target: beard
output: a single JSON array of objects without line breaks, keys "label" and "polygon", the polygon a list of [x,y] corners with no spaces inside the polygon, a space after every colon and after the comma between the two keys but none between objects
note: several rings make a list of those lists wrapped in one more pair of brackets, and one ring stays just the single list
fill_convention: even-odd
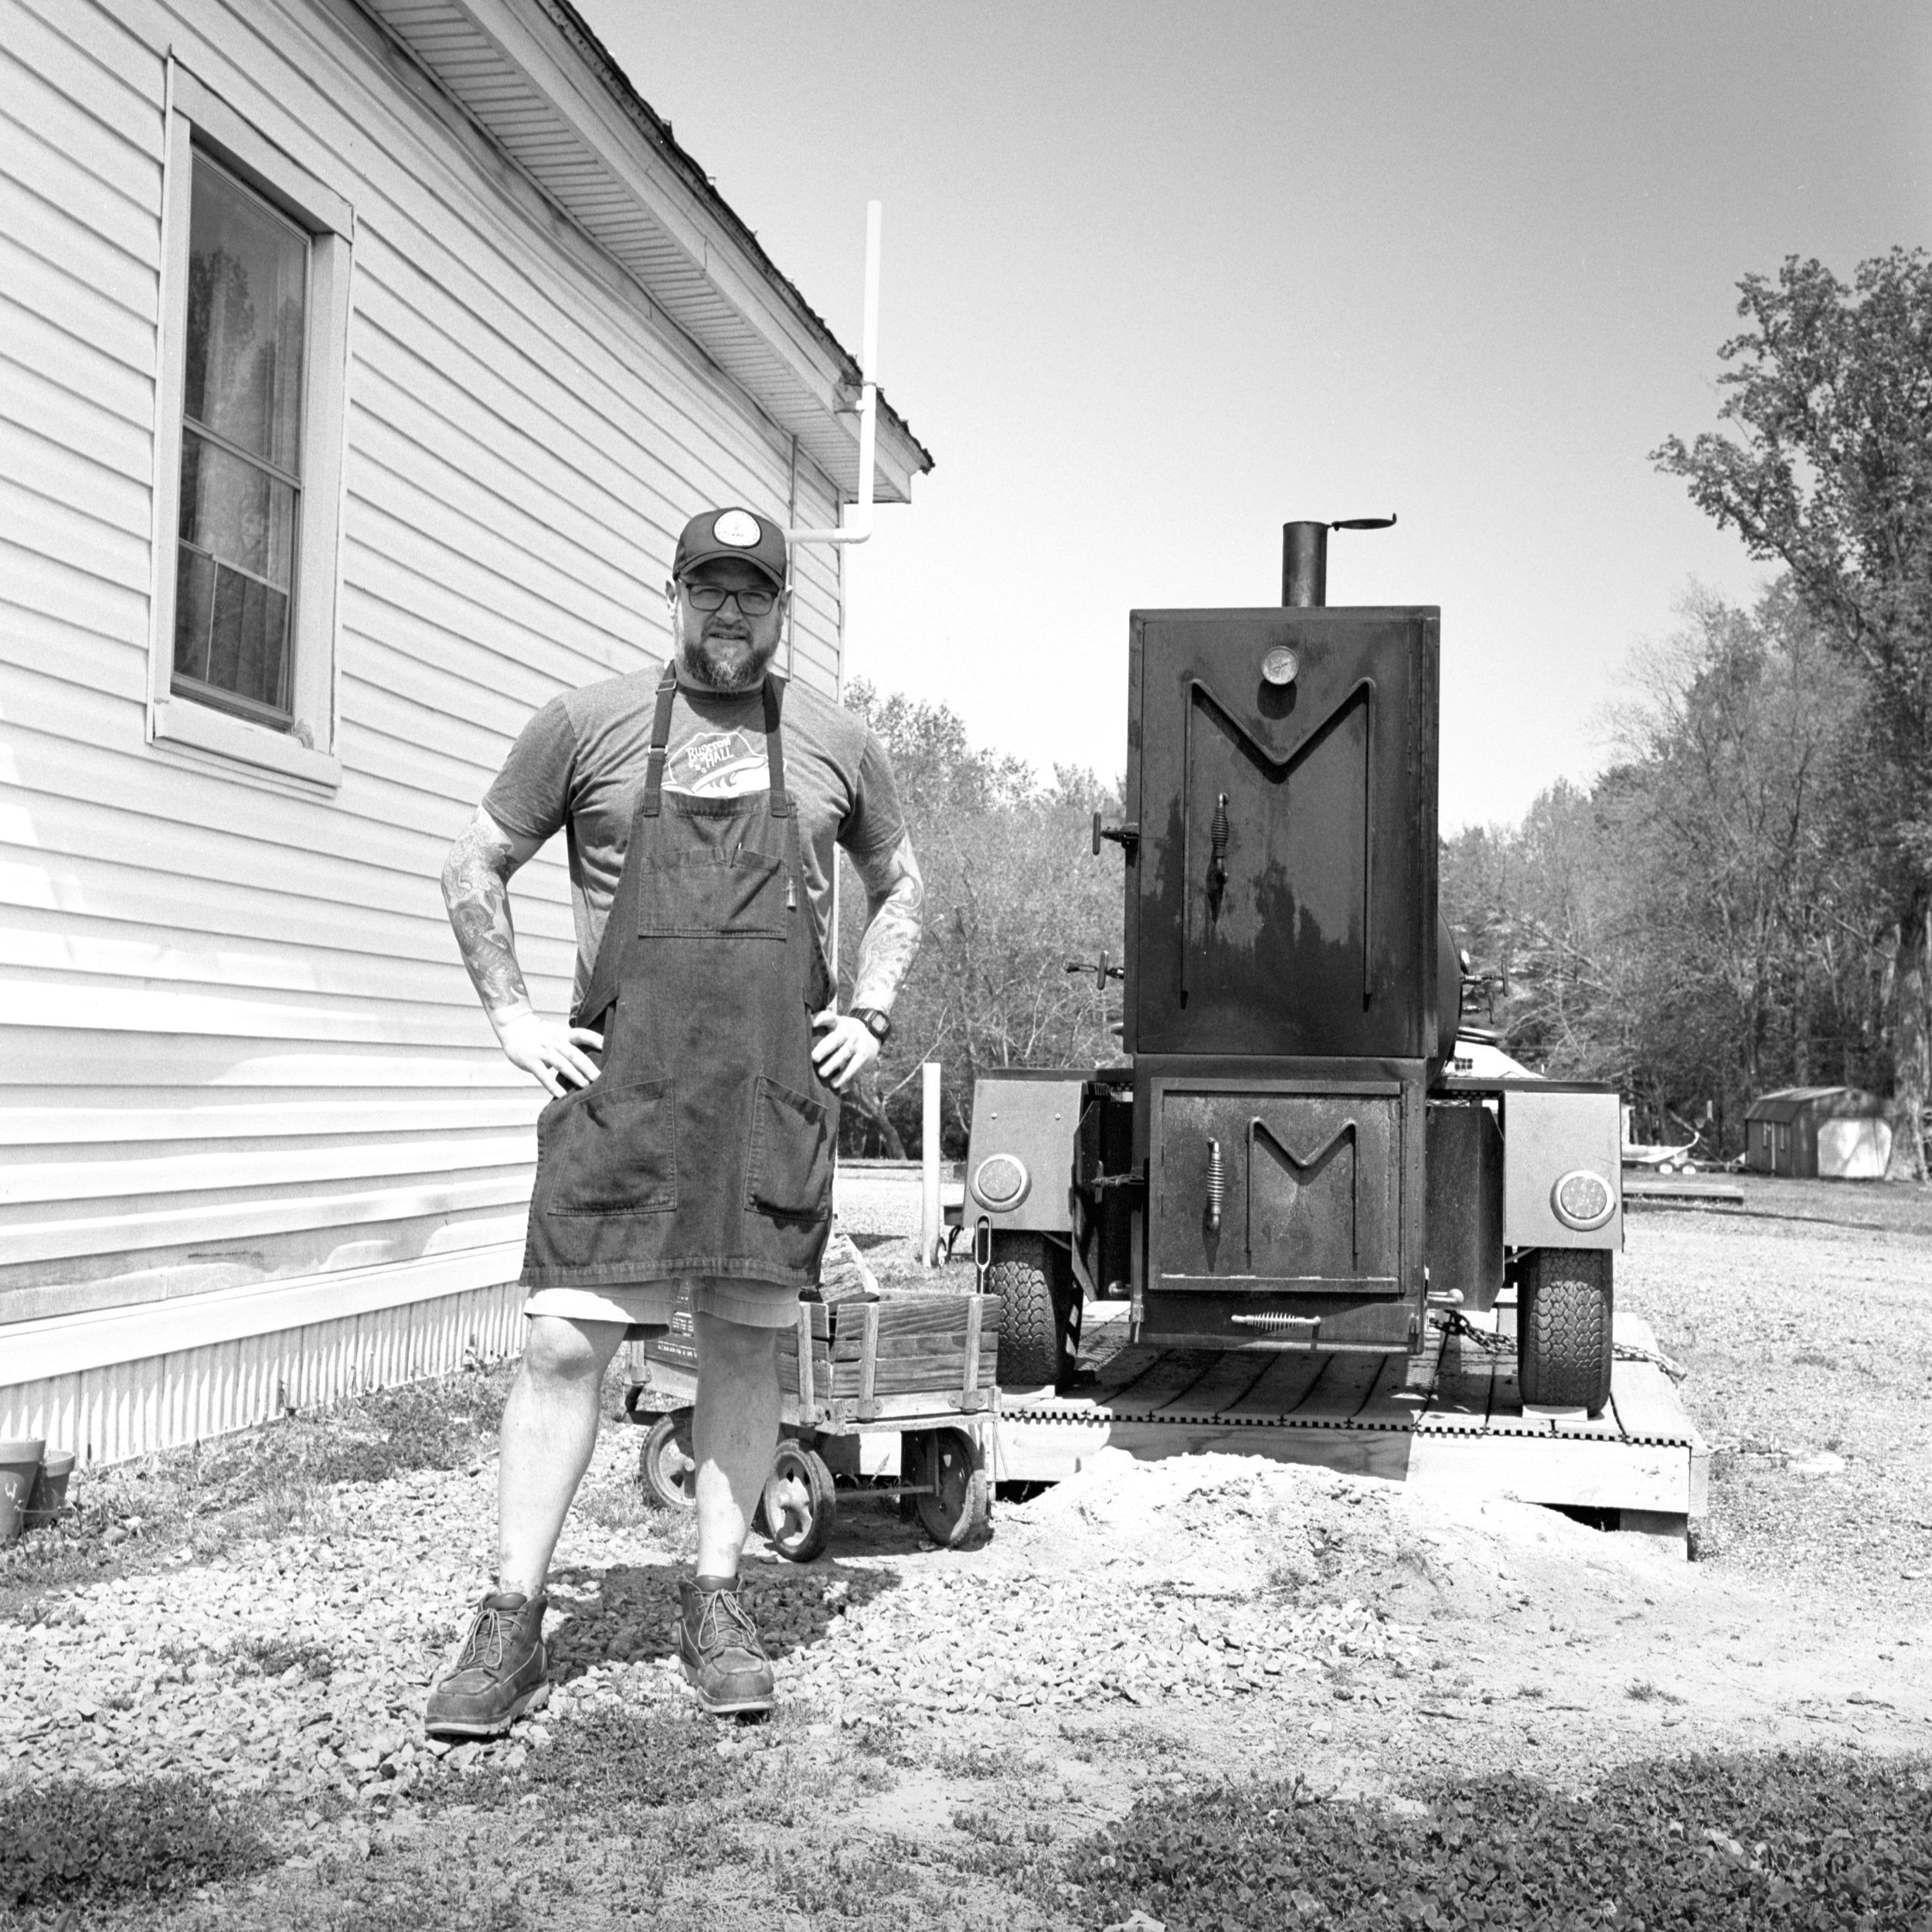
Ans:
[{"label": "beard", "polygon": [[694,684],[718,692],[734,693],[754,689],[760,684],[776,652],[778,640],[775,636],[762,651],[748,630],[730,628],[719,632],[707,624],[696,638],[687,636],[680,639],[679,663],[687,677]]}]

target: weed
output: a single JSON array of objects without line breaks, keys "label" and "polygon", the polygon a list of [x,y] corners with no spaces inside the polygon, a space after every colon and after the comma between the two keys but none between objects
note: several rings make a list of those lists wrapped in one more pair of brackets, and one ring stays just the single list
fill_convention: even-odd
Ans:
[{"label": "weed", "polygon": [[955,1806],[951,1821],[954,1829],[982,1842],[998,1845],[1009,1844],[1012,1834],[989,1807],[981,1806]]},{"label": "weed", "polygon": [[[942,1747],[932,1759],[933,1767],[947,1776],[976,1780],[1015,1779],[1022,1772],[1024,1760],[1017,1747],[980,1743],[961,1749],[949,1746]],[[1092,1761],[1090,1750],[1087,1761]]]},{"label": "weed", "polygon": [[274,1866],[277,1858],[253,1827],[199,1779],[169,1777],[107,1787],[73,1779],[15,1791],[9,1794],[9,1855],[0,1865],[0,1907],[67,1905],[138,1896],[155,1898],[213,1882],[246,1876]]},{"label": "weed", "polygon": [[1628,1699],[1638,1702],[1661,1702],[1679,1705],[1685,1701],[1681,1696],[1648,1680],[1634,1680],[1626,1688],[1625,1695]]},{"label": "weed", "polygon": [[311,1680],[325,1680],[332,1675],[335,1666],[332,1654],[321,1646],[308,1642],[292,1643],[258,1636],[246,1639],[231,1655],[234,1661],[264,1677],[281,1677],[292,1668],[300,1669],[304,1677]]}]

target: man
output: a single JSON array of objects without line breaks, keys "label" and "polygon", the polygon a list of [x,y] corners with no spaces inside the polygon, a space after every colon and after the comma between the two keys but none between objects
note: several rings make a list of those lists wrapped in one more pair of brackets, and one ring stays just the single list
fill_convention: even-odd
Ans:
[{"label": "man", "polygon": [[[776,1342],[816,1274],[828,1232],[838,1100],[876,1056],[920,937],[923,886],[883,751],[861,719],[768,674],[787,616],[787,550],[780,528],[734,506],[696,516],[679,536],[668,585],[672,650],[665,672],[622,675],[554,699],[531,719],[444,868],[443,890],[464,958],[506,1056],[546,1088],[525,1263],[528,1338],[501,1426],[498,1587],[481,1600],[455,1665],[430,1692],[426,1726],[447,1736],[491,1736],[509,1728],[544,1679],[544,1583],[558,1535],[594,1444],[602,1375],[621,1339],[662,1330],[688,1286],[700,1366],[693,1425],[699,1542],[695,1579],[681,1585],[680,1660],[706,1710],[745,1714],[771,1707],[773,1672],[736,1592],[738,1561],[778,1434]],[[566,829],[579,957],[570,1024],[535,1012],[516,961],[507,882],[557,828]],[[835,843],[849,852],[869,896],[851,1011],[840,1016],[827,948]]]}]

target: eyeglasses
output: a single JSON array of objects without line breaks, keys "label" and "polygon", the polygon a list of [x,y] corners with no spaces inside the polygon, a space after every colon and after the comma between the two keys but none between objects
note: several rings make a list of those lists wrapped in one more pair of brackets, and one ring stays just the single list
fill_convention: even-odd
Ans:
[{"label": "eyeglasses", "polygon": [[695,584],[685,582],[680,587],[694,608],[707,614],[719,611],[728,599],[734,599],[740,611],[747,617],[767,614],[777,603],[778,594],[769,589],[743,588],[733,590],[714,585]]}]

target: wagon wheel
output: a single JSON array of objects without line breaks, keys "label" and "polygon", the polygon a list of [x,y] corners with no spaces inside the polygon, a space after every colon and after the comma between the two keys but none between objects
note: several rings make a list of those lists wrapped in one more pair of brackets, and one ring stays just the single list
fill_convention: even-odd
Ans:
[{"label": "wagon wheel", "polygon": [[771,1546],[781,1555],[795,1563],[809,1563],[822,1552],[829,1539],[837,1507],[832,1475],[825,1461],[815,1451],[790,1440],[780,1443],[762,1496],[763,1516]]},{"label": "wagon wheel", "polygon": [[915,1498],[920,1519],[930,1539],[940,1548],[970,1547],[985,1539],[990,1524],[990,1495],[982,1451],[965,1431],[948,1427],[904,1437],[907,1446],[917,1445],[913,1462],[917,1481],[933,1492]]},{"label": "wagon wheel", "polygon": [[640,1456],[639,1484],[648,1496],[665,1507],[679,1511],[696,1509],[696,1461],[692,1433],[692,1413],[688,1409],[661,1417],[649,1427]]}]

